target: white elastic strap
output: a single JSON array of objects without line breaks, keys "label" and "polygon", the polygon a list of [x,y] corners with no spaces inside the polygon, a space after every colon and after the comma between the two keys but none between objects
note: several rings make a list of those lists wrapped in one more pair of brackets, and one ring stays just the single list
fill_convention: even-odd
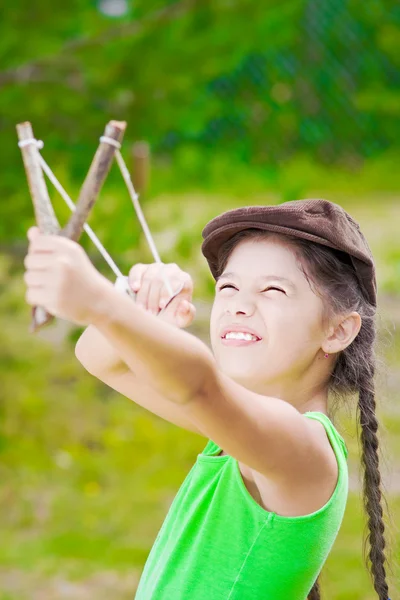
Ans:
[{"label": "white elastic strap", "polygon": [[[124,160],[118,149],[115,153],[117,162],[131,198],[137,215],[155,261],[159,264],[163,264],[160,258],[143,213],[139,201],[139,197],[135,190],[128,170]],[[174,293],[166,276],[163,269],[161,273],[165,285],[169,294],[172,297],[178,293]]]},{"label": "white elastic strap", "polygon": [[[121,145],[113,139],[103,135],[100,139],[101,142],[109,143],[117,149],[115,153],[116,159],[122,175],[125,182],[132,201],[138,218],[148,243],[154,259],[156,263],[163,264],[160,258],[143,213],[139,201],[139,197],[134,188],[129,171],[119,149]],[[174,293],[163,270],[162,275],[163,281],[171,298],[178,294],[180,291]]]},{"label": "white elastic strap", "polygon": [[36,145],[36,146],[39,150],[43,148],[44,146],[44,142],[41,140],[37,140],[34,138],[27,138],[29,139],[19,141],[18,144],[19,147],[22,148],[32,144]]},{"label": "white elastic strap", "polygon": [[[86,222],[83,227],[90,238],[117,277],[123,277],[122,273],[112,258],[102,244],[90,226]],[[76,208],[72,200],[59,182],[50,168],[40,155],[40,161],[44,172],[45,172],[49,179],[60,194],[72,212],[75,212]]]},{"label": "white elastic strap", "polygon": [[[158,264],[162,265],[162,263],[143,213],[139,201],[139,197],[134,188],[131,179],[130,174],[127,168],[124,160],[118,149],[115,153],[117,162],[131,198],[136,213],[146,238],[154,259]],[[171,297],[175,295],[167,278],[164,271],[162,269],[161,274],[168,293]]]},{"label": "white elastic strap", "polygon": [[121,147],[121,144],[117,141],[107,136],[101,136],[100,138],[100,142],[107,143],[113,146],[118,149],[122,148]]},{"label": "white elastic strap", "polygon": [[[39,152],[39,160],[42,168],[51,182],[60,194],[72,212],[75,212],[76,208],[73,202],[54,174],[51,169],[43,158]],[[84,229],[112,270],[117,277],[124,277],[122,273],[93,231],[88,224],[84,223]],[[21,141],[17,144],[21,149],[29,144],[35,144],[40,151],[44,146],[44,142],[33,138]]]}]

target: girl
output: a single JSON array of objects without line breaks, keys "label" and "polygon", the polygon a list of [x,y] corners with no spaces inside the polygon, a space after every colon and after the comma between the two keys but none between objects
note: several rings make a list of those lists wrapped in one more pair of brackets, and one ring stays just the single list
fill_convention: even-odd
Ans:
[{"label": "girl", "polygon": [[208,441],[176,495],[147,560],[135,600],[282,600],[321,599],[318,577],[340,529],[348,493],[347,446],[328,416],[332,411],[331,401],[358,391],[358,418],[361,429],[365,506],[368,518],[371,568],[377,599],[388,600],[378,453],[377,422],[374,397],[376,289],[375,268],[370,249],[355,220],[339,206],[324,200],[303,200],[275,206],[256,206],[229,211],[213,219],[204,229],[202,249],[217,285],[210,326],[212,353],[200,340],[176,327],[189,324],[195,312],[190,306],[192,287],[190,278],[175,266],[166,267],[174,283],[184,284],[184,288],[159,318],[160,301],[165,295],[158,265],[133,267],[130,278],[139,279],[137,304],[115,290],[111,284],[95,270],[83,250],[74,242],[54,236],[42,236],[35,227],[29,231],[30,245],[26,263],[27,303],[43,306],[53,314],[89,326],[77,344],[76,355],[88,371],[163,418],[207,437]]}]

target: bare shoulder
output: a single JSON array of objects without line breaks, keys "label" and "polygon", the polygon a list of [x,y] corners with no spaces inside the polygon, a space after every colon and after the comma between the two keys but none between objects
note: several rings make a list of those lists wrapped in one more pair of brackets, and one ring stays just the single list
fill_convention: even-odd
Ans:
[{"label": "bare shoulder", "polygon": [[304,417],[307,422],[309,430],[314,437],[316,446],[318,452],[317,461],[317,465],[319,465],[322,470],[322,474],[329,473],[337,479],[338,473],[338,466],[337,459],[326,430],[323,424],[317,420]]},{"label": "bare shoulder", "polygon": [[326,497],[326,501],[330,498],[335,488],[338,477],[338,466],[337,459],[326,430],[324,426],[320,421],[304,417],[309,435],[312,441],[310,445],[311,453],[308,460],[299,471],[299,477],[292,479],[294,485],[304,488],[309,491],[313,488],[320,497]]},{"label": "bare shoulder", "polygon": [[258,502],[266,509],[282,516],[303,516],[321,509],[330,499],[335,489],[338,478],[338,467],[337,460],[324,426],[320,421],[303,417],[307,422],[307,429],[312,439],[312,454],[304,465],[298,469],[295,477],[283,477],[279,479],[271,479],[253,470],[248,470],[243,464],[242,477],[253,480],[259,494]]}]

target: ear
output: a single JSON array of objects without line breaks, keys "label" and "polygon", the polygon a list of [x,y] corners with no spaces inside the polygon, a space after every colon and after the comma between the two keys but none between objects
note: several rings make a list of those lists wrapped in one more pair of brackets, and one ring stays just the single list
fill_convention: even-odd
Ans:
[{"label": "ear", "polygon": [[341,318],[334,328],[333,333],[331,328],[331,333],[324,341],[322,345],[322,350],[327,353],[331,354],[339,352],[349,346],[359,333],[362,323],[360,315],[355,310],[353,312]]}]

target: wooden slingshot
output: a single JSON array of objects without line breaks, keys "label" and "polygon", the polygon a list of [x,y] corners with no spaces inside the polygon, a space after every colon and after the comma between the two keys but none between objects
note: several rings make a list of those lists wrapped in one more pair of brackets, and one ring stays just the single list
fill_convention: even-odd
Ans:
[{"label": "wooden slingshot", "polygon": [[[119,150],[126,127],[126,122],[110,121],[106,126],[98,148],[81,189],[76,206],[61,185],[41,155],[40,150],[43,146],[43,142],[36,140],[30,123],[26,122],[17,125],[17,132],[31,196],[33,203],[36,221],[40,231],[45,234],[60,235],[77,242],[84,230],[86,231],[117,277],[117,287],[135,299],[136,295],[129,286],[128,278],[124,276],[89,226],[86,221],[103,185],[115,156],[133,203],[135,210],[152,252],[155,262],[162,264],[142,211],[126,165]],[[73,213],[66,226],[61,229],[51,203],[43,174],[43,170],[65,201]],[[35,332],[42,327],[52,322],[54,317],[41,307],[33,307],[32,314],[31,333]],[[163,309],[162,313],[177,294],[182,290],[183,285],[174,293],[163,272],[164,282],[170,296],[167,304]]]}]

